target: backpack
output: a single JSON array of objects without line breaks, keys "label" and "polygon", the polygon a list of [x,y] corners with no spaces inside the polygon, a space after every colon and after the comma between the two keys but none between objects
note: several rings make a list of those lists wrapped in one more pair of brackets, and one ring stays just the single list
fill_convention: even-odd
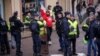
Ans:
[{"label": "backpack", "polygon": [[38,33],[39,27],[38,23],[36,22],[38,21],[33,21],[30,26],[30,29],[32,33]]}]

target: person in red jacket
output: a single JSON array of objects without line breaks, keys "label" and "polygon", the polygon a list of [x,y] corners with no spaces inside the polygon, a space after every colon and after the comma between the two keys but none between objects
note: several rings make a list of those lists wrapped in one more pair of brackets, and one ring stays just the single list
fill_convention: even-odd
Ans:
[{"label": "person in red jacket", "polygon": [[48,11],[45,12],[47,13],[43,15],[43,19],[46,21],[47,29],[47,35],[48,39],[46,40],[48,40],[48,44],[52,45],[50,44],[52,44],[51,39],[52,29],[53,23],[55,20],[50,16],[50,12]]}]

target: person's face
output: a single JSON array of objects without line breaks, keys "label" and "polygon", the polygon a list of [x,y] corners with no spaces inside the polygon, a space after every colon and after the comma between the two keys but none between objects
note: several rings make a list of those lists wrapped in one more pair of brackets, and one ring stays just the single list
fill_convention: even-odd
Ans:
[{"label": "person's face", "polygon": [[51,6],[47,9],[51,10]]},{"label": "person's face", "polygon": [[70,18],[70,14],[69,14],[65,17]]},{"label": "person's face", "polygon": [[70,19],[73,20],[74,20],[74,16],[71,16]]},{"label": "person's face", "polygon": [[43,17],[41,17],[40,20],[43,21]]},{"label": "person's face", "polygon": [[93,5],[89,5],[89,7],[93,7]]},{"label": "person's face", "polygon": [[35,16],[34,18],[35,20],[39,20],[39,16]]},{"label": "person's face", "polygon": [[95,19],[95,15],[91,15],[89,18],[90,22],[91,21]]},{"label": "person's face", "polygon": [[31,14],[29,13],[26,15],[31,16]]},{"label": "person's face", "polygon": [[58,18],[62,18],[62,14],[58,14]]},{"label": "person's face", "polygon": [[46,12],[47,16],[50,16],[50,13],[48,12]]}]

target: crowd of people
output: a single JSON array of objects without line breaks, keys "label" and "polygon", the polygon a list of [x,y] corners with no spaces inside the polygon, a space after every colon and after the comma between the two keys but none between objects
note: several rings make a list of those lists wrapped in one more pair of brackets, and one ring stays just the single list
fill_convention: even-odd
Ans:
[{"label": "crowd of people", "polygon": [[[57,2],[55,7],[53,8],[53,12],[51,8],[53,6],[49,5],[47,10],[46,13],[42,14],[42,13],[39,14],[36,12],[33,13],[35,14],[30,16],[31,13],[27,13],[27,16],[24,18],[28,20],[25,21],[25,25],[28,25],[31,32],[33,43],[33,56],[42,56],[41,51],[42,50],[41,47],[44,43],[47,43],[47,45],[52,45],[52,42],[51,37],[53,24],[55,21],[56,31],[59,38],[60,49],[57,51],[60,51],[64,53],[64,56],[68,56],[77,55],[76,50],[76,42],[77,38],[79,38],[80,33],[79,28],[79,24],[77,20],[76,20],[74,15],[67,11],[63,14],[63,9],[59,4],[59,2]],[[9,55],[11,51],[8,39],[7,32],[10,32],[14,39],[16,43],[16,47],[12,46],[12,48],[16,48],[16,56],[22,56],[23,54],[23,52],[21,50],[21,32],[25,30],[22,29],[24,29],[24,25],[18,18],[18,12],[16,12],[18,11],[14,12],[13,16],[9,18],[10,25],[9,28],[5,20],[4,21],[0,15],[0,55],[4,55],[7,54]],[[82,27],[82,28],[85,33],[86,33],[84,39],[84,40],[88,42],[88,46],[87,51],[88,51],[87,56],[91,56],[91,52],[92,46],[94,51],[94,56],[100,56],[100,11],[97,12],[98,15],[96,17],[95,13],[96,13],[94,8],[93,8],[90,3],[89,6],[91,7],[87,8],[88,21],[87,19],[86,25],[85,23]],[[80,12],[81,11],[77,12],[80,13]],[[78,15],[80,15],[79,13]],[[9,29],[10,27],[10,31]]]}]

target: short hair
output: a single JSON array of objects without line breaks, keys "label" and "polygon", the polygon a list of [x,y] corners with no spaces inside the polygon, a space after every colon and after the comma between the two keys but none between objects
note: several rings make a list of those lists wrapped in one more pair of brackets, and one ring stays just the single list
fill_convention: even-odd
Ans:
[{"label": "short hair", "polygon": [[92,3],[89,3],[88,6],[93,5]]},{"label": "short hair", "polygon": [[18,15],[18,11],[15,11],[14,14],[14,16]]},{"label": "short hair", "polygon": [[59,4],[59,2],[56,2],[56,4]]},{"label": "short hair", "polygon": [[64,13],[65,15],[66,16],[70,14],[71,13],[67,11],[67,12]]},{"label": "short hair", "polygon": [[48,7],[51,7],[51,5],[48,5]]}]

